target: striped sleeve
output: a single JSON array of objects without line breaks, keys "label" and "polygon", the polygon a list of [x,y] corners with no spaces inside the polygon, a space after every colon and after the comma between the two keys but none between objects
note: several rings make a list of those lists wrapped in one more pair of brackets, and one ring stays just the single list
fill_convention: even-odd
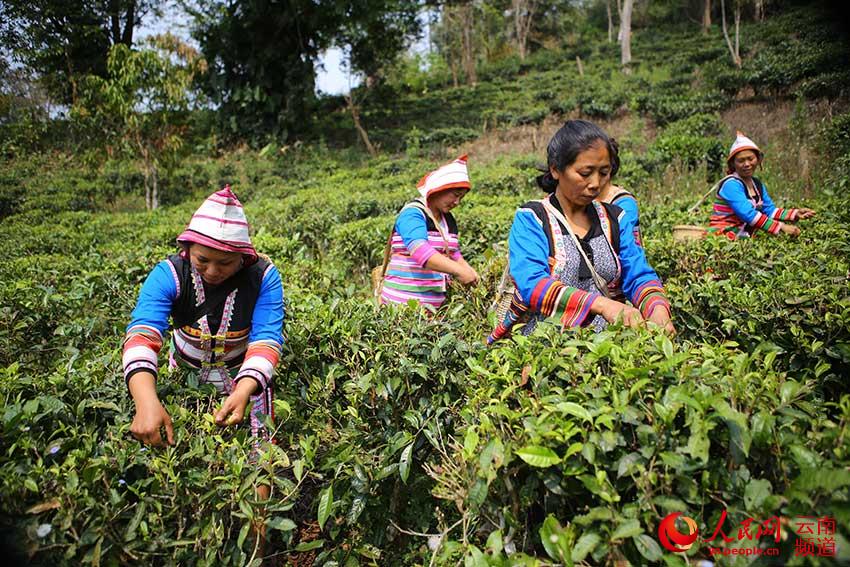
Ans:
[{"label": "striped sleeve", "polygon": [[[737,179],[733,178],[724,183],[718,191],[720,197],[725,201],[735,214],[739,218],[747,224],[757,229],[764,230],[771,234],[776,234],[780,232],[781,228],[781,222],[756,209],[746,196],[746,190],[743,183]],[[768,202],[772,205],[766,190],[762,192],[766,205]]]},{"label": "striped sleeve", "polygon": [[126,384],[134,374],[145,370],[156,376],[158,371],[158,356],[163,344],[163,338],[169,326],[168,320],[170,316],[173,304],[179,294],[179,282],[173,266],[168,260],[158,263],[148,276],[143,285],[124,337],[122,358],[125,382]]},{"label": "striped sleeve", "polygon": [[594,292],[589,292],[568,286],[551,277],[551,271],[549,265],[549,245],[541,222],[532,209],[522,208],[516,212],[509,238],[509,259],[511,275],[516,283],[517,290],[523,302],[531,312],[537,312],[544,316],[557,318],[564,327],[580,326],[590,321],[590,311],[593,303],[600,295]]},{"label": "striped sleeve", "polygon": [[285,304],[280,275],[275,265],[269,265],[264,274],[256,304],[254,310],[245,358],[235,379],[237,382],[244,378],[252,378],[258,383],[261,392],[272,385],[275,367],[279,360],[283,342],[283,327],[285,312]]},{"label": "striped sleeve", "polygon": [[400,213],[396,222],[395,229],[401,237],[411,257],[420,267],[424,267],[429,259],[438,252],[429,242],[428,237],[427,226],[424,212],[415,207],[407,207]]},{"label": "striped sleeve", "polygon": [[763,203],[762,212],[768,216],[772,220],[793,222],[797,220],[799,215],[798,209],[794,208],[780,208],[776,207],[768,193],[766,187],[762,186],[762,194]]}]

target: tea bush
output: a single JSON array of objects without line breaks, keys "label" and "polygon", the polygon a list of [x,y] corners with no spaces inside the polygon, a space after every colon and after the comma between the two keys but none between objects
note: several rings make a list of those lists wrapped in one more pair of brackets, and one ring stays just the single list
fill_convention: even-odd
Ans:
[{"label": "tea bush", "polygon": [[[841,105],[843,72],[813,74],[812,66],[830,47],[799,63],[798,86],[770,77],[788,71],[759,50],[798,30],[800,45],[822,40],[812,14],[796,11],[766,23],[742,71],[729,72],[724,49],[698,35],[671,30],[635,34],[636,50],[646,54],[629,79],[618,74],[616,45],[585,45],[579,51],[537,52],[524,62],[511,58],[485,71],[480,85],[392,96],[392,88],[367,100],[364,119],[383,149],[379,158],[317,142],[208,155],[204,149],[171,171],[162,210],[136,213],[128,203],[138,189],[131,164],[113,163],[95,172],[70,157],[38,155],[0,165],[0,238],[11,244],[0,258],[0,525],[14,562],[38,565],[260,565],[251,522],[266,525],[268,562],[301,565],[418,565],[685,564],[684,558],[662,551],[655,536],[660,519],[673,510],[692,514],[709,533],[725,509],[728,529],[749,517],[813,515],[835,517],[837,562],[850,561],[850,453],[847,442],[850,423],[850,322],[848,212],[843,196],[850,177],[850,117]],[[487,310],[505,263],[507,233],[517,205],[541,195],[532,182],[544,154],[469,159],[474,188],[456,212],[464,255],[483,278],[477,289],[451,288],[447,305],[433,317],[410,306],[374,311],[367,279],[380,257],[396,212],[416,194],[415,183],[454,146],[466,142],[490,124],[537,123],[551,112],[574,112],[629,118],[619,182],[639,195],[646,252],[668,289],[678,334],[670,338],[653,329],[560,332],[549,325],[488,348],[483,341],[495,322]],[[158,392],[175,422],[177,444],[167,449],[144,449],[127,434],[134,410],[121,375],[121,337],[140,285],[153,265],[175,249],[174,239],[206,192],[232,182],[252,222],[254,243],[279,266],[287,296],[286,342],[275,385],[276,445],[253,463],[245,428],[220,430],[211,421],[220,399],[190,376],[163,368]],[[810,198],[792,204],[776,169],[763,174],[778,206],[810,206],[818,211],[795,240],[766,236],[733,243],[719,237],[681,244],[670,235],[673,224],[706,224],[710,203],[693,215],[687,209],[718,173],[726,142],[717,114],[738,91],[711,68],[745,85],[756,60],[772,64],[755,79],[761,85],[810,93],[819,80],[839,100],[835,115],[821,127],[819,156],[839,165],[817,172]],[[780,559],[785,564],[818,564],[813,558],[794,557],[797,538],[784,527]],[[326,138],[343,144],[349,119],[328,108]],[[256,501],[255,486],[271,482],[272,498],[262,509]],[[581,54],[587,75],[575,81],[575,54]],[[697,545],[686,554],[688,563],[708,557]],[[745,565],[753,558],[737,557],[728,564]]]}]

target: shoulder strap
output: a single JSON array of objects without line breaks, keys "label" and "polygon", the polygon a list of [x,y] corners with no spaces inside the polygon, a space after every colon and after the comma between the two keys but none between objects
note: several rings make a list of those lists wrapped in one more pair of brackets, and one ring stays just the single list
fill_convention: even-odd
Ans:
[{"label": "shoulder strap", "polygon": [[525,207],[531,209],[541,222],[549,247],[549,257],[555,257],[555,247],[553,233],[551,225],[549,221],[549,217],[543,204],[544,199],[530,202]]},{"label": "shoulder strap", "polygon": [[[559,211],[545,199],[543,201],[544,207],[560,222],[564,225],[571,237],[582,259],[588,267],[595,285],[601,293],[610,299],[611,295],[607,283],[596,271],[593,265],[588,259],[583,250],[580,243],[569,222],[560,211]],[[610,247],[610,241],[608,243]]]},{"label": "shoulder strap", "polygon": [[689,208],[687,212],[691,213],[695,212],[708,196],[717,191],[719,196],[719,191],[722,186],[726,181],[734,176],[730,174],[724,177],[712,186],[693,206]]},{"label": "shoulder strap", "polygon": [[613,196],[610,201],[611,204],[615,204],[616,201],[624,197],[629,196],[633,198],[635,198],[634,194],[628,191],[621,188],[620,191]]},{"label": "shoulder strap", "polygon": [[[430,218],[441,235],[444,241],[445,249],[445,254],[448,254],[449,248],[449,240],[442,226],[434,218],[429,209],[419,198],[413,201],[404,205],[400,212],[408,208],[416,208],[420,210],[425,214],[427,218]],[[390,260],[392,249],[392,239],[395,228],[395,220],[388,235],[384,251],[383,260],[381,271],[381,280],[386,275],[386,271]]]},{"label": "shoulder strap", "polygon": [[433,223],[443,239],[444,243],[444,254],[449,255],[449,240],[446,232],[442,225],[437,220],[425,202],[420,197],[407,205],[420,209]]}]

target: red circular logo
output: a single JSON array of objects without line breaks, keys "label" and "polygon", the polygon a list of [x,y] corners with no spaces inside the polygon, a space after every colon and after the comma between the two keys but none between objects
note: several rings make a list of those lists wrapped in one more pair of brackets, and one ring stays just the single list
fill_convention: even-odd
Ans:
[{"label": "red circular logo", "polygon": [[[665,517],[659,524],[658,533],[659,540],[664,547],[670,551],[678,553],[682,553],[690,549],[698,537],[697,524],[692,518],[683,515],[679,512],[674,512]],[[688,530],[687,534],[680,533],[676,526],[676,519],[680,516],[687,526]]]}]

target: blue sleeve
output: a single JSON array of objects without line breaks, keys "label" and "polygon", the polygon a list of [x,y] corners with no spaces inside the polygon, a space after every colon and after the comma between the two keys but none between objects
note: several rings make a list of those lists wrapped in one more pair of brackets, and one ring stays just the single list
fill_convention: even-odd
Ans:
[{"label": "blue sleeve", "polygon": [[265,272],[255,306],[249,336],[249,344],[258,341],[272,341],[277,344],[283,344],[283,328],[285,312],[285,305],[282,285],[280,275],[275,265],[270,265]]},{"label": "blue sleeve", "polygon": [[525,304],[531,304],[531,296],[537,285],[544,278],[549,278],[551,274],[549,263],[549,244],[541,222],[533,211],[527,208],[521,208],[516,212],[509,236],[509,262],[511,275],[515,281],[519,293]]},{"label": "blue sleeve", "polygon": [[136,306],[132,312],[131,321],[126,330],[130,331],[133,327],[142,326],[156,328],[163,336],[169,328],[169,319],[173,305],[178,295],[176,276],[169,261],[165,260],[156,265],[154,269],[150,272],[141,289]]},{"label": "blue sleeve", "polygon": [[737,179],[733,178],[724,182],[719,190],[719,196],[727,202],[734,212],[737,217],[749,225],[753,224],[758,212],[746,195],[746,189],[743,183]]},{"label": "blue sleeve", "polygon": [[416,243],[423,241],[428,242],[427,226],[424,212],[415,207],[411,206],[403,210],[398,216],[395,226],[396,230],[402,238],[406,247],[410,250],[414,249]]},{"label": "blue sleeve", "polygon": [[624,196],[616,200],[615,204],[625,212],[625,220],[634,226],[639,224],[639,213],[638,204],[635,198],[629,195],[624,195]]},{"label": "blue sleeve", "polygon": [[664,294],[662,283],[654,269],[649,265],[643,248],[637,245],[634,239],[633,225],[626,217],[626,213],[621,213],[619,230],[620,240],[619,257],[622,269],[622,289],[626,296],[633,305],[640,310],[644,317],[648,317],[657,306],[661,305],[666,306],[669,312],[669,304]]},{"label": "blue sleeve", "polygon": [[774,203],[768,193],[766,186],[762,184],[762,196],[763,204],[761,212],[769,217],[773,217],[776,207]]}]

